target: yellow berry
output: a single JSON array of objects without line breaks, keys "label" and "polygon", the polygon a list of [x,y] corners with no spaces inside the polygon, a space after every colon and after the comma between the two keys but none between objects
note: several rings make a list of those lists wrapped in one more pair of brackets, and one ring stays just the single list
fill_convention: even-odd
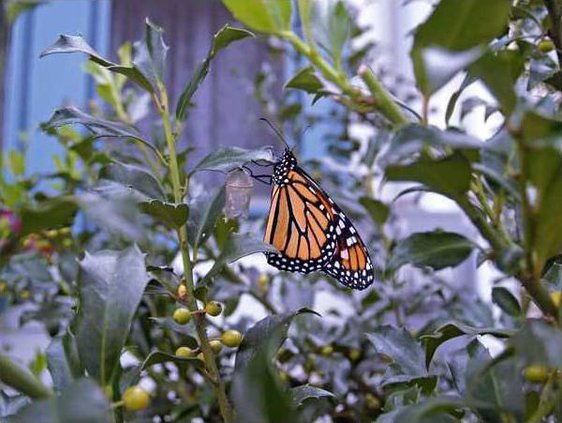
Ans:
[{"label": "yellow berry", "polygon": [[221,338],[221,342],[226,346],[231,348],[235,348],[239,346],[241,344],[242,340],[242,335],[239,331],[235,330],[227,330],[222,334]]},{"label": "yellow berry", "polygon": [[222,304],[216,301],[211,301],[206,304],[205,309],[206,313],[211,316],[216,317],[214,316],[219,316],[221,313],[223,308]]},{"label": "yellow berry", "polygon": [[351,349],[349,352],[349,356],[350,360],[355,361],[359,359],[361,355],[361,350],[357,349]]},{"label": "yellow berry", "polygon": [[374,395],[368,392],[365,396],[365,403],[367,407],[368,408],[372,410],[376,410],[380,408],[381,406],[380,400]]},{"label": "yellow berry", "polygon": [[132,386],[127,389],[123,394],[122,398],[124,407],[129,411],[136,411],[144,409],[149,406],[150,399],[149,394],[143,389],[138,386]]},{"label": "yellow berry", "polygon": [[553,303],[554,303],[556,307],[560,307],[561,302],[562,298],[562,292],[560,291],[555,291],[550,293],[550,297]]},{"label": "yellow berry", "polygon": [[50,239],[54,239],[58,237],[59,235],[59,231],[55,230],[56,229],[52,229],[45,232],[45,234],[46,238]]},{"label": "yellow berry", "polygon": [[25,300],[30,298],[31,294],[29,290],[24,289],[18,293],[21,299]]},{"label": "yellow berry", "polygon": [[0,281],[0,294],[5,292],[6,290],[7,292],[8,285],[6,281]]},{"label": "yellow berry", "polygon": [[187,324],[191,319],[191,313],[187,308],[181,307],[182,308],[178,308],[174,311],[173,316],[174,321],[178,324],[183,325]]},{"label": "yellow berry", "polygon": [[184,346],[180,347],[176,350],[175,355],[180,358],[191,358],[195,356],[195,351],[188,347]]},{"label": "yellow berry", "polygon": [[321,349],[321,353],[322,355],[327,357],[332,355],[334,351],[334,348],[331,346],[326,346]]},{"label": "yellow berry", "polygon": [[205,361],[204,354],[201,352],[199,352],[197,356],[197,357],[200,361],[204,363]]},{"label": "yellow berry", "polygon": [[541,365],[532,365],[527,367],[523,370],[523,374],[526,379],[531,382],[539,383],[543,383],[548,379],[549,375],[549,370],[547,366]]},{"label": "yellow berry", "polygon": [[259,275],[257,282],[259,289],[262,293],[266,293],[268,288],[269,282],[269,276],[265,273],[263,273]]},{"label": "yellow berry", "polygon": [[210,340],[209,343],[210,347],[214,354],[218,354],[222,351],[223,345],[220,340]]},{"label": "yellow berry", "polygon": [[552,40],[548,39],[544,39],[539,42],[538,47],[539,50],[544,53],[548,53],[554,50],[555,46]]}]

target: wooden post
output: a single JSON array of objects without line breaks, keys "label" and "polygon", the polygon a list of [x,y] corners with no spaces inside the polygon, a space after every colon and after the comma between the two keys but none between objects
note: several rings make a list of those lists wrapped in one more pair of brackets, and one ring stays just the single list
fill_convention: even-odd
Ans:
[{"label": "wooden post", "polygon": [[0,0],[0,152],[3,144],[4,126],[5,93],[6,91],[6,73],[8,57],[8,53],[10,34],[10,26],[7,19],[5,0]]}]

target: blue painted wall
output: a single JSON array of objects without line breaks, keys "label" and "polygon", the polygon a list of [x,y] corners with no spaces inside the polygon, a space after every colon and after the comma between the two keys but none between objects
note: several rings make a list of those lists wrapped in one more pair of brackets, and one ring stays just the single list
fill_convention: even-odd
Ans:
[{"label": "blue painted wall", "polygon": [[3,130],[4,148],[21,148],[23,136],[29,139],[29,153],[27,159],[27,165],[30,172],[42,172],[54,170],[52,156],[60,151],[56,141],[42,134],[37,128],[40,123],[48,120],[54,110],[62,105],[71,102],[81,107],[94,94],[93,86],[81,68],[86,56],[78,55],[58,55],[39,59],[40,52],[57,40],[60,33],[81,34],[102,54],[106,54],[108,47],[110,19],[110,0],[54,0],[21,15],[17,20],[13,28],[6,84],[7,90],[5,109],[6,122]]}]

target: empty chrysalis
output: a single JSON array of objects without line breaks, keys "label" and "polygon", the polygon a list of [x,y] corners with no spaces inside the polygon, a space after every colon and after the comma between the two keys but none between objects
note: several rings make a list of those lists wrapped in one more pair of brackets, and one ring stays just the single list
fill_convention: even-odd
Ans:
[{"label": "empty chrysalis", "polygon": [[249,214],[249,209],[252,192],[253,192],[254,182],[249,173],[242,169],[236,169],[228,174],[225,186],[226,195],[225,204],[225,216],[230,219],[237,218],[247,218]]}]

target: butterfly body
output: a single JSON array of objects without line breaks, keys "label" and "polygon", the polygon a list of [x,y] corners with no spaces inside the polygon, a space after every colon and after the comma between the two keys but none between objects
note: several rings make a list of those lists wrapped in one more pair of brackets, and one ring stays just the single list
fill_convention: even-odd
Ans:
[{"label": "butterfly body", "polygon": [[292,152],[288,148],[279,162],[275,164],[272,177],[272,194],[271,205],[266,226],[265,241],[276,247],[279,253],[266,253],[268,263],[282,270],[304,273],[315,271],[322,271],[330,275],[345,285],[355,289],[363,289],[369,286],[374,280],[372,263],[364,244],[352,223],[341,209],[298,164]]}]

